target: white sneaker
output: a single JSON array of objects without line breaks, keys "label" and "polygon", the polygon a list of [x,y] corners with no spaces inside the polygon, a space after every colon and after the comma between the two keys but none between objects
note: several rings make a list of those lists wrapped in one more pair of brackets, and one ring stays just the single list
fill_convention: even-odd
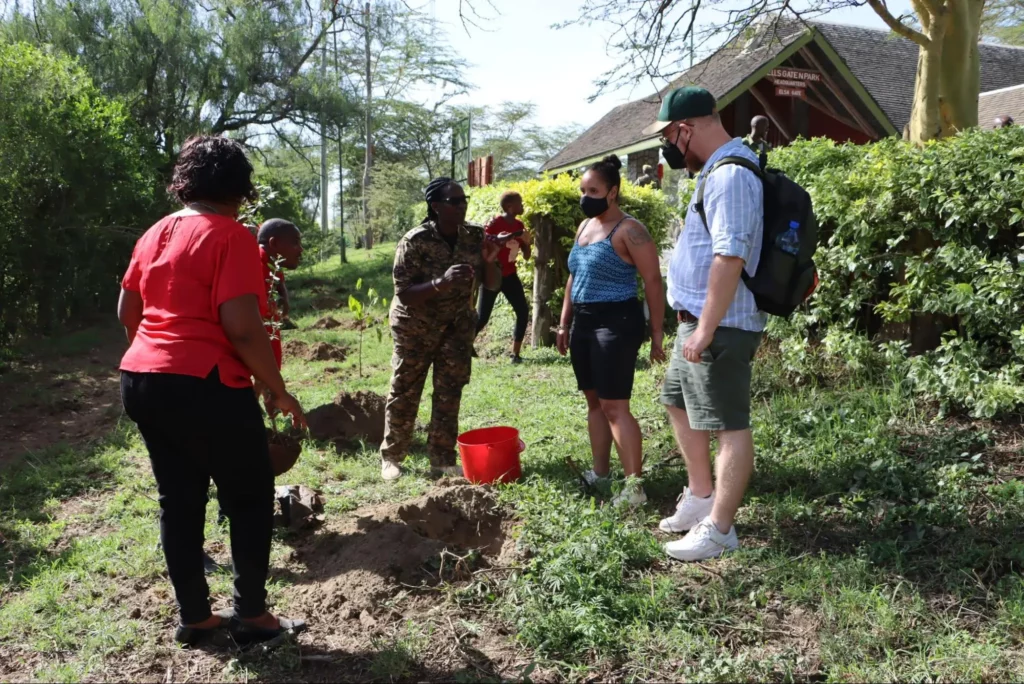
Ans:
[{"label": "white sneaker", "polygon": [[612,499],[612,506],[617,507],[628,505],[631,507],[637,507],[645,504],[648,500],[646,493],[642,487],[628,487],[624,489]]},{"label": "white sneaker", "polygon": [[679,497],[675,513],[670,517],[663,519],[659,524],[659,529],[667,533],[678,533],[690,530],[711,513],[715,498],[714,491],[708,498],[700,498],[693,496],[691,491],[687,486]]},{"label": "white sneaker", "polygon": [[402,475],[402,471],[399,465],[394,462],[386,460],[382,460],[382,464],[381,475],[383,480],[388,481],[393,481],[399,479]]},{"label": "white sneaker", "polygon": [[588,486],[595,486],[601,483],[607,482],[610,478],[610,475],[602,476],[598,475],[595,470],[591,469],[582,474],[582,477]]},{"label": "white sneaker", "polygon": [[732,551],[740,548],[734,526],[729,530],[728,534],[722,534],[708,516],[701,521],[682,539],[668,543],[664,547],[667,554],[674,559],[690,562],[706,560],[715,558],[728,551]]}]

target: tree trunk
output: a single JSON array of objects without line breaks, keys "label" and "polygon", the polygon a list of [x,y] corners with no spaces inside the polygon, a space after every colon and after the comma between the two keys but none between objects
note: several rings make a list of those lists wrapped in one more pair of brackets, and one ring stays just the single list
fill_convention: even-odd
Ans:
[{"label": "tree trunk", "polygon": [[372,109],[372,67],[370,11],[370,4],[368,1],[365,5],[364,17],[365,25],[365,69],[366,91],[365,134],[365,159],[363,181],[363,196],[362,200],[363,220],[365,231],[365,248],[368,250],[372,248],[374,243],[370,219],[370,198],[371,172],[373,160]]},{"label": "tree trunk", "polygon": [[919,143],[953,134],[978,125],[978,98],[980,87],[980,63],[978,47],[983,0],[962,0],[943,4],[941,12],[928,18],[924,31],[929,45],[919,47],[918,66],[913,107],[910,124],[909,139]]},{"label": "tree trunk", "polygon": [[950,4],[950,15],[942,43],[940,63],[941,87],[939,105],[942,136],[954,135],[958,132],[978,125],[978,103],[980,87],[980,63],[978,43],[980,37],[981,15],[984,3],[978,0],[963,0]]},{"label": "tree trunk", "polygon": [[534,233],[535,239],[533,247],[535,264],[533,300],[532,347],[535,348],[551,346],[553,313],[548,305],[551,296],[557,286],[557,267],[555,260],[557,242],[556,229],[551,219],[541,218]]}]

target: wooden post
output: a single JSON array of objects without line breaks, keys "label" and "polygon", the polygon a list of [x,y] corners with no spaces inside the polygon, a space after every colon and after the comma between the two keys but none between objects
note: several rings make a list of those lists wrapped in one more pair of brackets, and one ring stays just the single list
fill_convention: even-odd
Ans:
[{"label": "wooden post", "polygon": [[552,311],[548,304],[553,293],[562,284],[564,268],[564,251],[559,241],[565,232],[547,217],[540,217],[535,223],[533,250],[535,265],[533,299],[532,348],[553,346],[552,327],[560,315],[560,311]]},{"label": "wooden post", "polygon": [[762,106],[773,124],[786,139],[791,142],[794,140],[794,136],[790,134],[788,124],[784,123],[782,118],[768,99],[758,91],[756,84],[748,90],[751,94]]}]

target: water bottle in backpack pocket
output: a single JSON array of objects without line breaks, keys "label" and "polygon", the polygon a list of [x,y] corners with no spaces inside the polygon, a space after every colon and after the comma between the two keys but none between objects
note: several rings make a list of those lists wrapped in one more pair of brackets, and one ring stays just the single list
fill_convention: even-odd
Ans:
[{"label": "water bottle in backpack pocket", "polygon": [[761,253],[756,273],[752,276],[743,271],[743,281],[754,296],[758,308],[768,314],[787,317],[812,294],[817,285],[817,273],[813,260],[817,245],[817,224],[809,194],[800,186],[780,172],[771,169],[763,170],[755,163],[745,157],[724,157],[709,170],[697,188],[694,206],[701,216],[707,229],[708,225],[703,204],[704,186],[708,177],[720,166],[731,164],[742,166],[754,172],[761,179],[764,193],[764,215]]}]

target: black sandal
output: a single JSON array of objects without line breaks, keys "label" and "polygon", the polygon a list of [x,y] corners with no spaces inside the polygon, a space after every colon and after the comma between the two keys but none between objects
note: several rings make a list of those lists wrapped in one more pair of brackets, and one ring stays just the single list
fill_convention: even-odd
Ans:
[{"label": "black sandal", "polygon": [[183,625],[179,625],[175,632],[174,638],[175,642],[183,646],[195,646],[202,643],[225,628],[229,628],[234,617],[234,609],[225,609],[223,610],[214,612],[212,616],[220,618],[220,622],[216,627],[206,628],[200,628]]},{"label": "black sandal", "polygon": [[282,618],[278,616],[279,628],[271,629],[255,626],[244,621],[233,615],[229,628],[231,635],[240,646],[269,641],[285,634],[297,635],[307,629],[307,624],[302,620]]}]

